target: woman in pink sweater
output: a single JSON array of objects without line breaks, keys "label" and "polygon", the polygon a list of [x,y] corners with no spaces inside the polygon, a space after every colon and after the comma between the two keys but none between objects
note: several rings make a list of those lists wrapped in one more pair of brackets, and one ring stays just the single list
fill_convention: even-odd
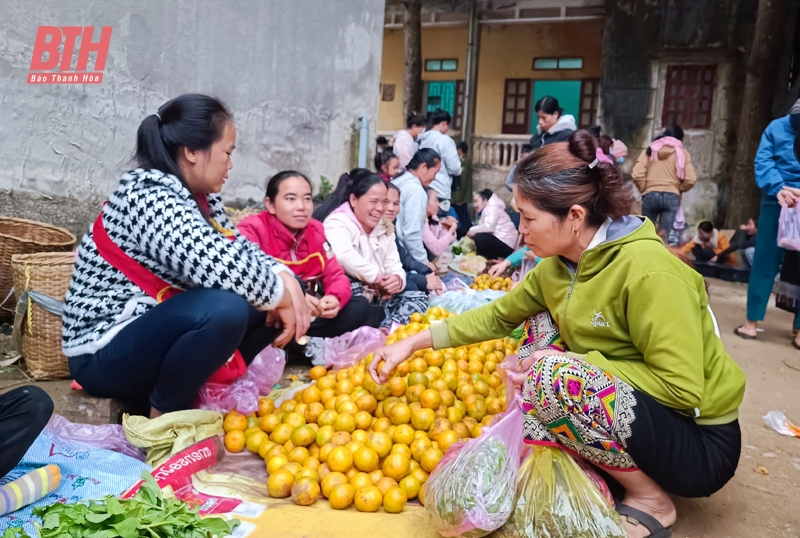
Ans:
[{"label": "woman in pink sweater", "polygon": [[423,243],[428,253],[430,259],[435,258],[446,252],[456,239],[457,222],[453,217],[449,216],[441,222],[438,219],[437,215],[439,211],[439,203],[436,191],[428,187],[425,188],[428,195],[428,201],[426,209],[427,215],[427,221],[423,230]]}]

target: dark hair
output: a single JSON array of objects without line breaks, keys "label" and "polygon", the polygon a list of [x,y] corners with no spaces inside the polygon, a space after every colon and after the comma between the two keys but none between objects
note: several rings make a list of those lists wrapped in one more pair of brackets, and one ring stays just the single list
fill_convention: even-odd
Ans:
[{"label": "dark hair", "polygon": [[564,111],[559,105],[558,99],[548,95],[543,97],[537,101],[534,108],[536,112],[542,111],[548,114],[553,114],[557,113],[559,116],[563,115]]},{"label": "dark hair", "polygon": [[605,155],[610,155],[613,144],[613,140],[610,136],[606,135],[602,135],[598,137],[598,145]]},{"label": "dark hair", "polygon": [[493,195],[493,191],[487,188],[482,190],[475,193],[476,194],[480,196],[485,200],[483,201],[488,201]]},{"label": "dark hair", "polygon": [[398,194],[402,192],[401,191],[399,187],[392,182],[387,182],[386,185],[388,190],[394,190],[398,192]]},{"label": "dark hair", "polygon": [[467,142],[463,141],[457,143],[457,148],[460,149],[463,154],[467,154],[469,150],[469,146]]},{"label": "dark hair", "polygon": [[286,180],[293,177],[298,177],[304,179],[313,191],[313,187],[311,181],[307,176],[294,170],[288,170],[279,172],[271,177],[267,182],[265,197],[270,199],[270,201],[274,202],[279,192],[281,184]]},{"label": "dark hair", "polygon": [[[429,186],[425,187],[423,187],[425,191],[427,196],[429,197],[432,192],[435,193],[437,192],[437,191]],[[437,194],[437,201],[438,199],[438,193]]]},{"label": "dark hair", "polygon": [[529,153],[534,149],[532,145],[528,143],[521,145],[520,153]]},{"label": "dark hair", "polygon": [[437,163],[441,161],[439,154],[431,148],[422,148],[416,152],[406,167],[407,170],[416,170],[422,163],[426,164],[429,168],[436,166]]},{"label": "dark hair", "polygon": [[[678,125],[675,125],[666,127],[661,135],[655,137],[652,141],[655,141],[665,137],[672,137],[678,139],[676,140],[682,141],[684,137],[684,132],[682,128]],[[649,146],[646,150],[646,154],[648,157],[652,155],[652,150]]]},{"label": "dark hair", "polygon": [[439,124],[443,122],[451,123],[452,119],[450,113],[443,109],[437,108],[429,115],[428,119],[427,128],[430,129],[434,126]]},{"label": "dark hair", "polygon": [[384,144],[382,145],[387,145],[388,143],[388,139],[383,136],[378,136],[376,140],[376,144],[379,145]]},{"label": "dark hair", "polygon": [[581,205],[587,210],[587,222],[592,226],[599,226],[608,218],[618,218],[629,214],[633,200],[630,188],[624,182],[622,174],[615,165],[601,161],[591,169],[590,164],[596,159],[597,139],[585,130],[578,130],[571,134],[568,142],[550,144],[537,150],[517,166],[513,180],[521,196],[535,205],[538,209],[551,213],[563,221],[572,206]]},{"label": "dark hair", "polygon": [[[199,94],[184,94],[167,102],[159,108],[157,114],[151,114],[142,121],[137,132],[137,144],[135,157],[138,167],[146,169],[153,169],[176,176],[186,188],[188,187],[178,164],[178,156],[182,148],[193,150],[207,150],[215,142],[221,138],[226,124],[233,121],[232,115],[223,103],[215,98]],[[201,213],[208,217],[204,211],[201,207]]]},{"label": "dark hair", "polygon": [[355,168],[348,173],[344,173],[339,177],[336,188],[330,197],[318,207],[314,210],[313,217],[315,220],[322,221],[335,209],[342,205],[345,201],[349,200],[349,195],[352,188],[353,184],[369,176],[374,176],[380,178],[373,172],[365,168]]},{"label": "dark hair", "polygon": [[713,233],[714,229],[714,225],[712,222],[708,221],[703,221],[698,224],[698,230],[704,231],[706,233]]},{"label": "dark hair", "polygon": [[412,114],[407,117],[406,122],[407,130],[413,127],[417,127],[426,126],[427,122],[425,117],[418,114]]},{"label": "dark hair", "polygon": [[392,151],[386,150],[376,154],[374,158],[374,164],[377,172],[381,172],[383,165],[388,164],[392,158],[398,158]]}]

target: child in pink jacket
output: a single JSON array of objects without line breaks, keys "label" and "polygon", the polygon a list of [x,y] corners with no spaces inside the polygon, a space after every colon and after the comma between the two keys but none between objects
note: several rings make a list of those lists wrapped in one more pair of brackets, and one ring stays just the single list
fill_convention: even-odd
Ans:
[{"label": "child in pink jacket", "polygon": [[437,192],[430,188],[425,188],[428,195],[428,201],[426,209],[427,215],[427,221],[423,230],[423,243],[429,254],[429,258],[435,258],[447,251],[456,239],[457,222],[454,218],[449,216],[441,222],[438,220],[437,215],[439,211],[439,204]]}]

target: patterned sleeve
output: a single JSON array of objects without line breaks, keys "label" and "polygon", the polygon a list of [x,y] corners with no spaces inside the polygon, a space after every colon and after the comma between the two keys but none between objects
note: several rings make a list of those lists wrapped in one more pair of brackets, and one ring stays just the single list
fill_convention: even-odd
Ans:
[{"label": "patterned sleeve", "polygon": [[[168,189],[149,189],[131,200],[131,210],[137,217],[133,222],[129,222],[132,237],[143,254],[152,259],[182,280],[198,286],[228,290],[239,294],[255,307],[270,309],[275,307],[282,299],[284,287],[283,282],[277,275],[284,267],[262,252],[260,248],[237,233],[235,240],[230,240],[204,220],[199,210],[192,201],[183,199],[176,193]],[[218,209],[222,202],[210,200],[212,216],[222,221],[219,226],[234,228]]]}]

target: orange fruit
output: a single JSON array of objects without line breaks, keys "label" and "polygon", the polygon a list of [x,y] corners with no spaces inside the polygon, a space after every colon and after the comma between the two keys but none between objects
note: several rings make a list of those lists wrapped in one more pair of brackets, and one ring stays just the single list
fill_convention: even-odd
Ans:
[{"label": "orange fruit", "polygon": [[373,395],[369,394],[365,394],[357,398],[356,404],[360,411],[364,411],[368,413],[373,413],[377,406],[377,400]]},{"label": "orange fruit", "polygon": [[420,467],[420,468],[412,470],[409,476],[414,476],[422,485],[429,479],[429,474]]},{"label": "orange fruit", "polygon": [[334,422],[338,415],[336,411],[332,409],[325,409],[319,416],[317,422],[320,427],[328,426],[332,426]]},{"label": "orange fruit", "polygon": [[464,422],[458,422],[452,425],[452,429],[457,435],[458,439],[467,439],[471,437],[469,426],[468,428]]},{"label": "orange fruit", "polygon": [[353,453],[345,447],[337,446],[330,451],[327,456],[326,462],[331,471],[345,473],[351,469],[353,464]]},{"label": "orange fruit", "polygon": [[338,415],[334,421],[333,427],[336,432],[347,432],[348,434],[352,432],[356,429],[356,421],[353,415],[347,413],[343,413]]},{"label": "orange fruit", "polygon": [[347,477],[348,481],[352,479],[355,475],[359,473],[359,472],[357,468],[353,466],[350,470],[345,473],[346,479]]},{"label": "orange fruit", "polygon": [[270,496],[276,498],[283,498],[287,497],[291,494],[294,483],[294,475],[288,470],[284,469],[280,469],[269,475],[267,483],[267,489]]},{"label": "orange fruit", "polygon": [[433,389],[426,389],[420,396],[420,403],[423,408],[433,409],[437,409],[442,403],[442,399],[440,393]]},{"label": "orange fruit", "polygon": [[437,448],[428,448],[423,454],[420,463],[423,469],[428,473],[432,472],[443,456],[443,454],[441,450]]},{"label": "orange fruit", "polygon": [[432,440],[438,440],[438,436],[443,432],[451,429],[451,425],[447,418],[436,418],[433,424],[429,431],[429,435]]},{"label": "orange fruit", "polygon": [[291,490],[291,498],[294,503],[301,506],[309,506],[315,503],[320,495],[320,487],[316,480],[310,477],[301,477],[296,480]]},{"label": "orange fruit", "polygon": [[331,508],[338,510],[346,509],[353,503],[355,495],[355,489],[349,484],[337,484],[332,490],[328,496]]},{"label": "orange fruit", "polygon": [[350,433],[342,431],[337,431],[331,435],[330,442],[332,444],[335,446],[344,446],[352,440]]},{"label": "orange fruit", "polygon": [[262,417],[275,412],[275,404],[273,400],[269,398],[264,397],[259,399],[258,409],[257,414],[260,417]]},{"label": "orange fruit", "polygon": [[294,429],[293,426],[284,423],[277,426],[270,435],[270,440],[275,443],[282,445],[289,441],[292,433]]},{"label": "orange fruit", "polygon": [[384,477],[383,473],[380,469],[376,469],[376,470],[369,473],[369,475],[373,485],[377,485],[380,480]]},{"label": "orange fruit", "polygon": [[376,452],[379,457],[385,457],[390,453],[392,445],[392,440],[388,434],[384,432],[376,432],[371,433],[367,441],[367,446]]},{"label": "orange fruit", "polygon": [[304,464],[304,467],[318,470],[321,465],[321,463],[318,457],[312,455],[308,458]]},{"label": "orange fruit", "polygon": [[474,420],[481,421],[487,414],[487,407],[485,402],[481,400],[477,400],[471,403],[467,407],[467,413],[470,417],[476,419]]},{"label": "orange fruit", "polygon": [[397,397],[404,395],[407,389],[407,385],[405,380],[401,377],[394,377],[389,380],[388,384],[390,389],[391,395]]},{"label": "orange fruit", "polygon": [[223,424],[223,428],[226,433],[232,431],[236,430],[244,432],[248,427],[247,420],[245,416],[235,411],[231,411],[224,419]]},{"label": "orange fruit", "polygon": [[317,432],[309,425],[303,425],[293,430],[290,437],[291,442],[297,447],[306,447],[315,442]]},{"label": "orange fruit", "polygon": [[412,456],[416,461],[420,461],[424,453],[427,449],[431,448],[432,444],[430,440],[426,438],[420,438],[414,440],[410,446]]},{"label": "orange fruit", "polygon": [[446,452],[449,447],[454,444],[458,442],[458,434],[452,430],[448,430],[441,433],[438,437],[437,441],[439,444],[442,451]]},{"label": "orange fruit", "polygon": [[414,440],[414,430],[411,426],[407,424],[403,424],[396,427],[392,435],[392,439],[394,443],[398,443],[406,445],[410,445]]},{"label": "orange fruit", "polygon": [[390,489],[389,489],[383,497],[383,505],[385,512],[394,514],[402,512],[407,502],[408,498],[407,493],[400,487],[395,487]]},{"label": "orange fruit", "polygon": [[312,367],[309,373],[312,380],[318,380],[326,376],[328,372],[325,367],[320,365],[321,366],[316,366]]},{"label": "orange fruit", "polygon": [[268,452],[277,445],[276,445],[267,439],[266,441],[262,443],[261,447],[259,449],[259,456],[266,461],[268,456]]},{"label": "orange fruit", "polygon": [[324,480],[331,472],[326,463],[322,463],[318,469],[319,475],[321,480]]},{"label": "orange fruit", "polygon": [[463,413],[456,407],[448,407],[446,417],[451,424],[460,423],[464,417]]},{"label": "orange fruit", "polygon": [[489,393],[490,387],[486,381],[482,380],[477,380],[473,385],[475,389],[476,393],[484,397],[486,397]]},{"label": "orange fruit", "polygon": [[375,484],[381,493],[382,494],[394,487],[398,487],[398,483],[393,479],[388,477],[384,477]]},{"label": "orange fruit", "polygon": [[365,430],[370,428],[372,424],[372,416],[368,412],[364,411],[359,411],[355,413],[354,417],[356,428],[360,430]]},{"label": "orange fruit", "polygon": [[355,402],[350,400],[345,400],[338,404],[336,408],[337,413],[342,414],[347,414],[354,415],[359,412],[359,408]]},{"label": "orange fruit", "polygon": [[285,415],[282,422],[285,424],[291,425],[293,428],[297,428],[301,426],[306,424],[305,418],[302,414],[292,411]]},{"label": "orange fruit", "polygon": [[[430,383],[429,379],[424,373],[418,372],[413,372],[409,374],[407,381],[409,387],[420,384],[427,388]],[[420,359],[424,364],[424,359]]]},{"label": "orange fruit", "polygon": [[293,413],[296,413],[302,415],[305,419],[305,415],[308,408],[308,404],[304,403],[298,403],[298,404],[293,411]]},{"label": "orange fruit", "polygon": [[353,460],[356,467],[361,471],[368,473],[375,471],[379,465],[379,457],[376,451],[370,447],[364,446],[355,452]]},{"label": "orange fruit", "polygon": [[245,448],[246,440],[244,432],[240,430],[230,430],[225,435],[224,442],[226,449],[230,452],[236,453],[240,452]]},{"label": "orange fruit", "polygon": [[320,478],[318,470],[308,467],[303,467],[295,476],[296,481],[303,477],[308,477],[312,479],[318,483],[320,482]]},{"label": "orange fruit", "polygon": [[364,444],[357,441],[352,441],[348,443],[345,446],[349,451],[355,455],[355,454],[359,449],[364,447]]},{"label": "orange fruit", "polygon": [[299,464],[303,466],[310,456],[308,449],[301,447],[296,447],[289,452],[288,457],[290,462],[294,462]]},{"label": "orange fruit", "polygon": [[382,470],[385,476],[393,479],[398,482],[410,472],[410,459],[408,456],[401,454],[391,454],[383,461]]},{"label": "orange fruit", "polygon": [[495,418],[494,415],[490,415],[486,414],[480,422],[483,426],[490,426]]},{"label": "orange fruit", "polygon": [[474,438],[480,437],[482,435],[483,431],[483,425],[479,423],[476,424],[471,427],[470,431],[470,435]]},{"label": "orange fruit", "polygon": [[389,416],[393,424],[397,425],[406,424],[410,422],[411,418],[411,411],[408,405],[404,403],[398,403],[392,407]]},{"label": "orange fruit", "polygon": [[422,484],[419,479],[412,474],[410,474],[401,480],[399,484],[400,488],[404,491],[408,500],[411,500],[417,497]]},{"label": "orange fruit", "polygon": [[416,430],[428,431],[434,423],[435,417],[434,411],[430,409],[419,409],[412,412],[411,423]]},{"label": "orange fruit", "polygon": [[269,434],[273,432],[277,426],[281,424],[281,419],[275,414],[268,414],[261,417],[259,421],[259,427],[265,432]]},{"label": "orange fruit", "polygon": [[441,367],[444,363],[444,354],[440,351],[430,351],[426,353],[425,358],[428,366],[432,366]]},{"label": "orange fruit", "polygon": [[267,457],[264,459],[267,461],[273,457],[279,455],[287,456],[288,458],[288,453],[282,445],[276,444],[267,451]]},{"label": "orange fruit", "polygon": [[345,378],[338,381],[335,388],[337,395],[348,394],[352,393],[355,387],[355,386],[350,380]]},{"label": "orange fruit", "polygon": [[327,462],[327,458],[333,448],[337,446],[330,442],[322,446],[319,451],[318,457],[321,462],[325,463]]},{"label": "orange fruit", "polygon": [[292,473],[293,476],[297,475],[301,471],[303,467],[302,465],[295,462],[290,461],[284,465],[279,469],[286,470]]},{"label": "orange fruit", "polygon": [[349,484],[357,491],[364,487],[373,486],[370,478],[368,474],[363,472],[359,472],[349,480]]},{"label": "orange fruit", "polygon": [[322,481],[321,486],[321,490],[324,497],[329,498],[331,493],[332,489],[338,485],[349,483],[346,477],[343,473],[335,472],[330,472]]},{"label": "orange fruit", "polygon": [[354,502],[357,509],[362,512],[377,512],[383,502],[383,497],[379,489],[375,486],[368,486],[356,491]]},{"label": "orange fruit", "polygon": [[385,432],[391,425],[391,420],[387,417],[383,417],[378,419],[373,423],[372,428],[374,432]]},{"label": "orange fruit", "polygon": [[305,417],[307,423],[311,424],[312,423],[316,424],[318,420],[320,415],[325,411],[323,403],[318,402],[314,402],[309,404],[304,414],[304,419]]},{"label": "orange fruit", "polygon": [[333,427],[329,425],[321,427],[316,433],[315,441],[318,446],[321,447],[328,443],[334,433]]},{"label": "orange fruit", "polygon": [[269,442],[268,435],[259,429],[258,431],[246,437],[246,446],[249,451],[254,454],[258,454],[261,447],[265,442]]},{"label": "orange fruit", "polygon": [[369,435],[365,430],[361,429],[356,429],[351,435],[351,440],[360,442],[365,445]]},{"label": "orange fruit", "polygon": [[290,399],[291,400],[286,400],[281,404],[280,409],[280,410],[288,413],[289,412],[293,411],[296,406],[298,402],[295,401]]},{"label": "orange fruit", "polygon": [[332,375],[327,375],[317,380],[316,384],[322,393],[327,390],[333,390],[336,384],[336,378]]}]

